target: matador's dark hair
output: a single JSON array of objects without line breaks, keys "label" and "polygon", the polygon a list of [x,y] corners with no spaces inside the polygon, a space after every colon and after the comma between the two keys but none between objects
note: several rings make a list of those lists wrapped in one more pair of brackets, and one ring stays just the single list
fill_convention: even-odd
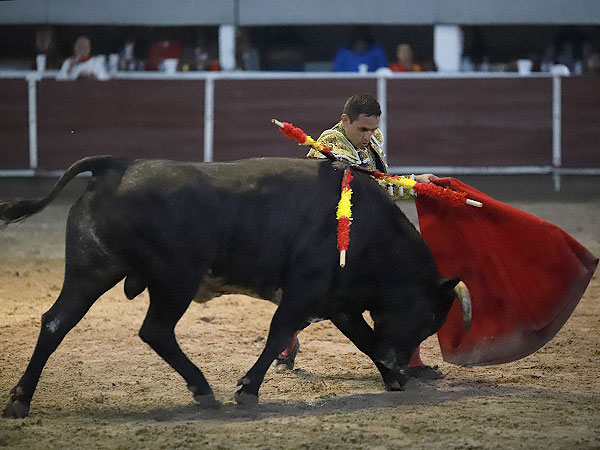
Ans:
[{"label": "matador's dark hair", "polygon": [[348,98],[344,106],[343,113],[348,115],[351,123],[352,122],[357,119],[360,114],[363,114],[369,117],[377,117],[381,116],[381,110],[380,105],[376,99],[372,95],[365,93],[356,94]]}]

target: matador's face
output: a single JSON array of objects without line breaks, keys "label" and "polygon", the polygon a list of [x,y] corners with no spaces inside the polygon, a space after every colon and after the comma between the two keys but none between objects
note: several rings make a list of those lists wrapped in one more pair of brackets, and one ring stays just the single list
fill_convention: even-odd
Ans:
[{"label": "matador's face", "polygon": [[357,119],[352,122],[347,114],[342,114],[341,118],[343,127],[347,138],[352,143],[355,148],[365,148],[369,143],[373,133],[379,126],[380,116],[367,116],[363,114],[360,114]]}]

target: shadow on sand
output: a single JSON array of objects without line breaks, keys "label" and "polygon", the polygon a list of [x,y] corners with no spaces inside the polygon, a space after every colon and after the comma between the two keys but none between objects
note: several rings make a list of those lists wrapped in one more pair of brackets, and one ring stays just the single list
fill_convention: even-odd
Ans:
[{"label": "shadow on sand", "polygon": [[[491,383],[474,381],[454,381],[439,387],[435,382],[425,382],[410,380],[405,391],[362,394],[355,394],[318,400],[311,402],[302,401],[290,402],[270,402],[266,400],[253,408],[242,408],[231,402],[226,403],[217,409],[205,409],[194,403],[173,408],[157,408],[145,411],[125,411],[118,409],[105,409],[87,408],[76,413],[80,416],[88,416],[95,419],[109,420],[173,422],[190,421],[205,421],[212,420],[236,422],[261,420],[273,417],[314,416],[323,416],[336,413],[350,413],[373,409],[387,409],[416,406],[426,406],[479,398],[483,401],[506,398],[522,398],[543,399],[561,402],[575,402],[581,397],[582,403],[590,403],[590,396],[585,394],[562,391],[554,389],[505,385],[496,385]],[[61,410],[58,415],[72,415],[72,411]]]}]

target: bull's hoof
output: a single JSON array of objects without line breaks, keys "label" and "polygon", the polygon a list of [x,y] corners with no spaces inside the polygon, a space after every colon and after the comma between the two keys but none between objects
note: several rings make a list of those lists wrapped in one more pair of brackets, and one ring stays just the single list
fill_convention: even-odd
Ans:
[{"label": "bull's hoof", "polygon": [[384,378],[385,389],[388,391],[403,391],[408,379],[405,374],[399,372],[394,372],[390,374]]},{"label": "bull's hoof", "polygon": [[241,389],[235,392],[235,400],[237,404],[241,407],[246,408],[253,408],[258,406],[258,396],[244,392]]},{"label": "bull's hoof", "polygon": [[385,389],[388,391],[404,391],[404,384],[406,383],[400,383],[402,382],[396,380],[390,383],[385,383]]},{"label": "bull's hoof", "polygon": [[235,394],[235,400],[238,405],[242,407],[249,408],[256,407],[258,404],[258,395],[250,394],[244,391],[245,386],[249,385],[251,382],[250,378],[246,377],[238,379],[237,385],[242,386]]},{"label": "bull's hoof", "polygon": [[19,400],[9,400],[9,401],[3,411],[3,417],[12,418],[23,418],[28,417],[30,406]]},{"label": "bull's hoof", "polygon": [[216,409],[220,408],[221,404],[214,396],[213,394],[209,394],[205,395],[194,395],[194,399],[202,408],[207,409]]},{"label": "bull's hoof", "polygon": [[24,389],[20,386],[14,386],[10,391],[10,399],[7,404],[3,411],[3,417],[16,418],[23,418],[28,416],[30,407],[29,402],[25,398],[25,393]]}]

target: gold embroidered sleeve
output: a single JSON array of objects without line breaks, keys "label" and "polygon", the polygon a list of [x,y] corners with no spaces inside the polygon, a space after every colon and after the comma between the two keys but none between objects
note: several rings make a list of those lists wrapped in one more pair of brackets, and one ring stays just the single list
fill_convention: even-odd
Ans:
[{"label": "gold embroidered sleeve", "polygon": [[[346,139],[338,132],[334,130],[327,130],[322,133],[318,140],[318,142],[326,145],[339,160],[352,164],[360,164],[360,160],[351,146],[348,144]],[[307,157],[318,158],[324,158],[324,156],[317,150],[312,149],[308,152]]]},{"label": "gold embroidered sleeve", "polygon": [[383,145],[383,134],[379,128],[378,128],[374,131],[373,135],[379,147],[382,147]]}]

